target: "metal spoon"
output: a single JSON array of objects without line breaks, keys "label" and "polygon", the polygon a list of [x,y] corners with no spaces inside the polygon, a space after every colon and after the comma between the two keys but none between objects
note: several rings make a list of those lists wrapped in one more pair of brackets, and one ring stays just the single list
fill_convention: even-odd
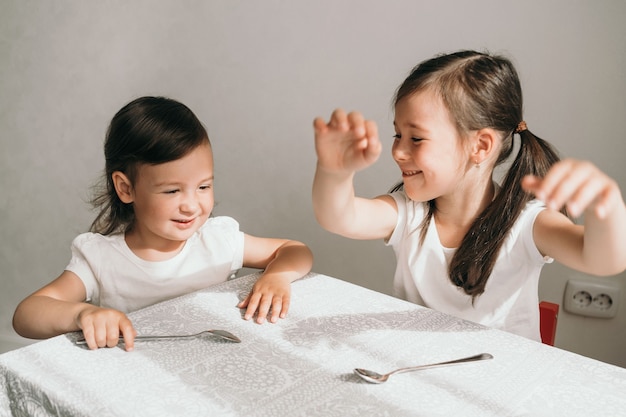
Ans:
[{"label": "metal spoon", "polygon": [[[185,335],[156,335],[152,336],[148,335],[141,336],[141,335],[135,337],[134,341],[141,341],[160,340],[169,339],[188,338],[192,338],[200,336],[206,334],[210,334],[219,338],[233,342],[240,343],[241,341],[238,337],[231,333],[225,330],[221,330],[206,330],[195,334]],[[76,345],[85,345],[86,341],[83,336],[76,341]],[[123,341],[123,337],[124,336],[120,335],[120,341]]]},{"label": "metal spoon", "polygon": [[490,353],[483,353],[478,355],[444,362],[397,369],[388,373],[382,375],[373,371],[360,368],[353,369],[355,373],[367,382],[379,384],[385,382],[390,376],[394,374],[426,369],[431,368],[476,361],[484,360],[494,358]]}]

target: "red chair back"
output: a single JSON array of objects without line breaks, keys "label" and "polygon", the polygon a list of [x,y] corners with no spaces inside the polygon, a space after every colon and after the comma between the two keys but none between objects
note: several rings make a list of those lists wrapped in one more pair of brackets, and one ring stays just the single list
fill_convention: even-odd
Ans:
[{"label": "red chair back", "polygon": [[557,304],[545,301],[541,301],[539,304],[540,314],[540,331],[542,343],[552,346],[554,345],[558,318],[559,305]]}]

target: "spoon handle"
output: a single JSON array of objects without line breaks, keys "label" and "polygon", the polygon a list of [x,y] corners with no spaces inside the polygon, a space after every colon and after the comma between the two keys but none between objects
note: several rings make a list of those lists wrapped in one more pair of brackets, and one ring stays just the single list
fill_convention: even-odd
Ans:
[{"label": "spoon handle", "polygon": [[[193,334],[191,335],[162,335],[148,336],[150,335],[136,336],[134,339],[135,341],[150,340],[173,339],[197,337],[197,334]],[[84,345],[87,343],[85,339],[81,337],[81,338],[75,341],[76,345]],[[120,342],[124,340],[123,336],[120,334],[119,339]]]},{"label": "spoon handle", "polygon": [[493,358],[492,354],[486,353],[482,353],[477,355],[472,356],[458,359],[432,364],[422,365],[403,368],[397,369],[389,373],[388,375],[426,369],[445,366],[469,362],[484,360]]},{"label": "spoon handle", "polygon": [[[138,341],[145,340],[151,340],[172,339],[186,338],[197,337],[197,333],[192,335],[161,335],[147,336],[149,335],[143,336],[136,336],[134,340],[140,340]],[[123,336],[120,336],[120,340],[123,340]]]}]

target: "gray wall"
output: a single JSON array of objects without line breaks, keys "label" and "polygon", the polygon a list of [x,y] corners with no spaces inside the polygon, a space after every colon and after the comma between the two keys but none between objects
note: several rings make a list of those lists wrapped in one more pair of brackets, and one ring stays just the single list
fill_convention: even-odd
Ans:
[{"label": "gray wall", "polygon": [[[626,1],[565,0],[441,2],[414,0],[366,1],[319,0],[315,1],[194,1],[188,0],[96,1],[66,0],[55,1],[3,0],[0,4],[0,183],[3,195],[0,199],[0,274],[0,344],[5,349],[27,342],[14,335],[9,320],[18,301],[58,275],[69,260],[69,246],[74,236],[86,230],[94,215],[86,203],[90,187],[103,169],[102,142],[109,119],[125,103],[140,95],[167,95],[187,103],[205,123],[215,148],[217,213],[235,216],[249,234],[297,238],[308,243],[316,255],[314,270],[389,293],[394,263],[393,253],[380,242],[356,242],[330,235],[316,224],[311,210],[310,191],[315,162],[311,122],[316,115],[328,116],[335,107],[358,109],[379,123],[386,150],[377,165],[357,176],[357,192],[371,197],[383,192],[399,178],[389,152],[392,130],[391,96],[413,65],[436,53],[472,47],[511,55],[521,75],[526,101],[525,118],[534,132],[556,144],[564,156],[590,159],[626,186],[624,123],[626,112]],[[623,289],[617,319],[590,319],[561,312],[557,339],[557,346],[626,367],[626,293]],[[545,268],[540,291],[543,299],[561,302],[566,280],[574,274],[556,265]],[[611,279],[624,285],[624,276]]]}]

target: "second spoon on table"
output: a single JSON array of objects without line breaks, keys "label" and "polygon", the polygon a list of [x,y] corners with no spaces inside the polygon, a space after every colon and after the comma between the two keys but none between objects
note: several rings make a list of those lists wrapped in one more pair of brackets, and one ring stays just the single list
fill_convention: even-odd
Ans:
[{"label": "second spoon on table", "polygon": [[414,371],[457,364],[476,361],[484,360],[493,358],[492,354],[485,353],[469,357],[443,362],[432,364],[401,368],[382,375],[370,370],[359,368],[354,369],[355,373],[367,382],[380,384],[386,381],[392,374]]}]

